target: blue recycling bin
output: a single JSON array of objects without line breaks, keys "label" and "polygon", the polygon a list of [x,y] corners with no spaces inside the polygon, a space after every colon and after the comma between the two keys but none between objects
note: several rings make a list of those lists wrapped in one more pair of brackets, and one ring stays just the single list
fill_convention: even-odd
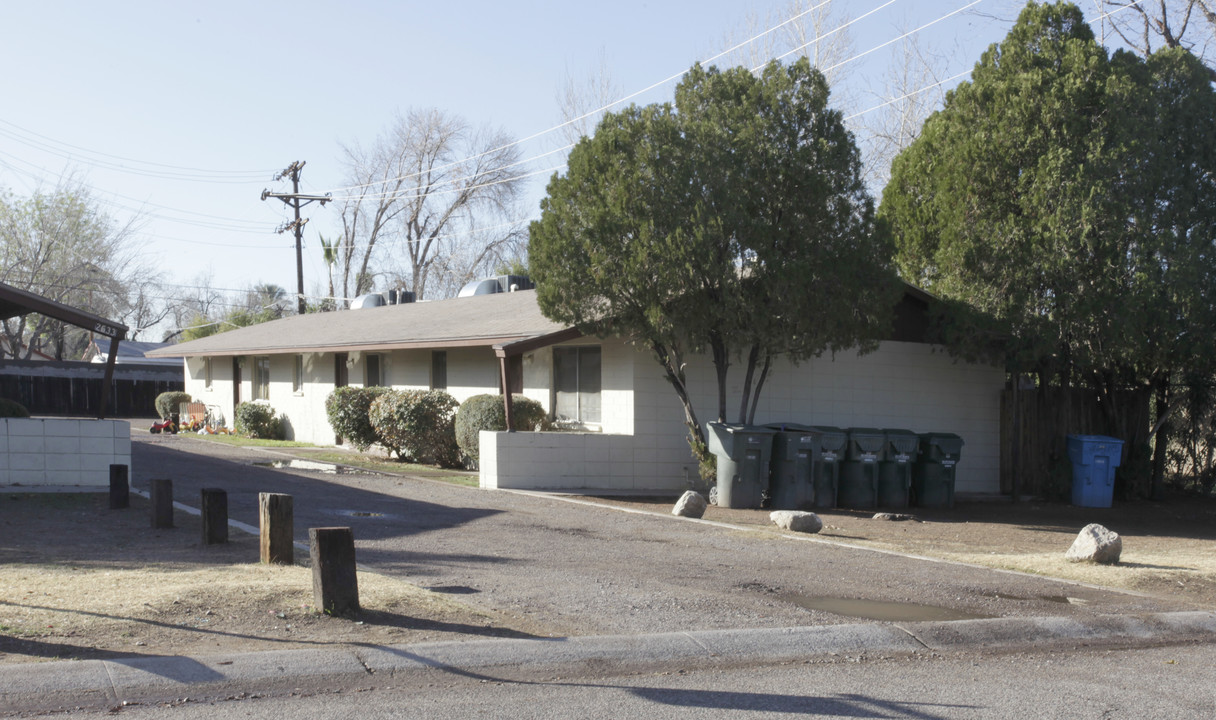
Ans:
[{"label": "blue recycling bin", "polygon": [[1114,437],[1095,435],[1068,435],[1067,447],[1073,473],[1072,504],[1076,506],[1106,508],[1112,507],[1115,472],[1121,462],[1123,441]]}]

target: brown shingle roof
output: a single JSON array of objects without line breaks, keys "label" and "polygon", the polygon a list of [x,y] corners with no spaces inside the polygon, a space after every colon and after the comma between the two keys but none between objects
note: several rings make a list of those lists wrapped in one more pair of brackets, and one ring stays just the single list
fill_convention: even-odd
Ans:
[{"label": "brown shingle roof", "polygon": [[489,346],[542,337],[565,331],[567,327],[546,319],[539,310],[534,289],[511,292],[335,312],[300,315],[229,331],[149,352],[148,357],[164,357],[311,352],[375,351],[408,348],[435,348],[469,346]]}]

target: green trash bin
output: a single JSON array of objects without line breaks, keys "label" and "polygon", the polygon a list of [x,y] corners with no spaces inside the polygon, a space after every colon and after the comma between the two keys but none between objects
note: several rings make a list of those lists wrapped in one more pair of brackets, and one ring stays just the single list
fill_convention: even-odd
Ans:
[{"label": "green trash bin", "polygon": [[960,458],[964,442],[960,436],[949,433],[929,433],[920,435],[921,442],[919,458],[913,467],[912,480],[912,495],[914,504],[923,507],[953,507],[954,499],[956,465]]},{"label": "green trash bin", "polygon": [[840,468],[837,505],[841,507],[856,508],[874,508],[877,503],[877,485],[879,464],[884,458],[885,435],[882,430],[870,428],[849,428],[848,433],[847,456]]},{"label": "green trash bin", "polygon": [[774,431],[772,455],[770,461],[769,490],[769,506],[774,509],[795,510],[806,509],[814,504],[814,482],[818,469],[820,450],[819,433],[808,426],[791,423],[765,425]]},{"label": "green trash bin", "polygon": [[884,449],[884,458],[879,464],[877,488],[877,505],[887,507],[908,507],[910,500],[910,493],[913,464],[916,460],[920,438],[917,434],[907,430],[884,429],[885,440]]},{"label": "green trash bin", "polygon": [[720,508],[760,508],[768,485],[770,460],[775,430],[761,426],[730,424],[711,422],[709,426],[709,450],[717,456],[717,500]]},{"label": "green trash bin", "polygon": [[846,432],[838,427],[828,426],[812,426],[812,430],[819,434],[819,449],[818,466],[814,479],[814,508],[831,508],[837,505],[840,463],[844,460],[847,451],[848,437]]}]

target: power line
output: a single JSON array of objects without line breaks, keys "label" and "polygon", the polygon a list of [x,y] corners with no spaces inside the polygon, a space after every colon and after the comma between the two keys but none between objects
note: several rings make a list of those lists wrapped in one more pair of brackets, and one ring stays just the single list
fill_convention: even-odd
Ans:
[{"label": "power line", "polygon": [[[77,160],[77,157],[55,149],[56,145],[65,147],[85,153],[130,163],[165,169],[160,171],[146,170],[135,170],[116,163],[105,161],[85,162],[101,168],[166,179],[190,180],[200,182],[225,182],[246,184],[260,182],[272,174],[274,170],[211,170],[189,167],[185,167],[128,158],[93,150],[54,139],[27,129],[6,120],[0,119],[0,124],[13,128],[16,132],[0,129],[0,135],[6,136],[30,147],[71,160]],[[36,138],[43,142],[30,140],[19,133]]]},{"label": "power line", "polygon": [[294,230],[296,245],[297,279],[298,283],[298,312],[303,315],[306,310],[304,297],[303,262],[302,250],[303,242],[303,228],[308,219],[301,219],[300,210],[302,206],[318,201],[322,206],[331,199],[328,195],[324,196],[304,195],[299,193],[300,174],[305,164],[305,161],[295,161],[273,178],[277,181],[285,177],[290,177],[293,185],[293,193],[275,193],[264,189],[260,199],[277,198],[294,208],[294,221],[279,229],[280,233],[290,229]]}]

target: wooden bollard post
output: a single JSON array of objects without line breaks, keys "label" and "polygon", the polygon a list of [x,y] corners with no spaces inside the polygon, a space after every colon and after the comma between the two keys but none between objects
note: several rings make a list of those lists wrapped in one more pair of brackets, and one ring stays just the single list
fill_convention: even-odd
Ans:
[{"label": "wooden bollard post", "polygon": [[202,541],[203,545],[228,543],[228,516],[227,495],[225,490],[216,488],[203,488],[201,492]]},{"label": "wooden bollard post", "polygon": [[121,464],[110,464],[109,469],[109,505],[110,509],[124,509],[129,507],[129,493],[128,466]]},{"label": "wooden bollard post", "polygon": [[310,550],[312,566],[314,603],[318,611],[337,616],[354,616],[360,613],[353,532],[349,527],[309,528]]},{"label": "wooden bollard post", "polygon": [[290,564],[294,563],[293,528],[293,508],[291,495],[274,493],[259,493],[260,535],[260,554],[262,563],[281,564]]},{"label": "wooden bollard post", "polygon": [[173,500],[172,479],[151,479],[150,496],[151,524],[153,529],[174,528],[173,515]]}]

